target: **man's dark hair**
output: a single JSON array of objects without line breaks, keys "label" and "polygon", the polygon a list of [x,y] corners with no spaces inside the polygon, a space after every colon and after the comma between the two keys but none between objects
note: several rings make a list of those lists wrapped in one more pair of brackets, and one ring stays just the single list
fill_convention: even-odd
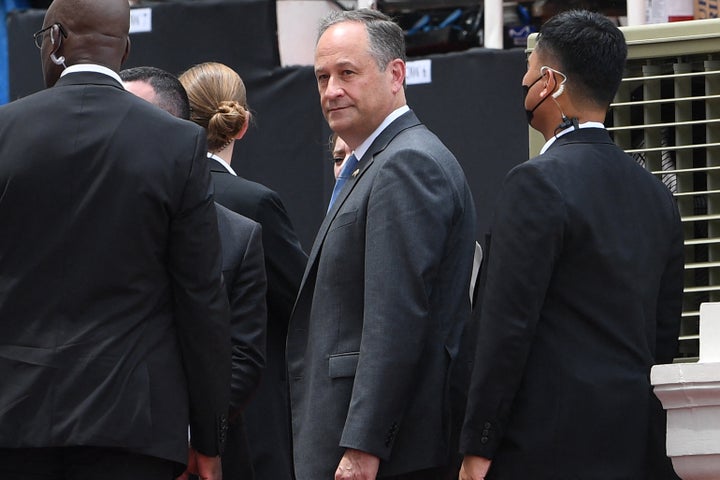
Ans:
[{"label": "man's dark hair", "polygon": [[190,116],[190,105],[186,91],[177,77],[166,71],[159,68],[147,66],[141,66],[127,69],[120,72],[121,79],[125,82],[138,81],[142,81],[146,82],[152,86],[156,94],[157,106],[177,117],[184,119],[189,120]]},{"label": "man's dark hair", "polygon": [[[559,63],[558,69],[568,77],[568,87],[572,88],[573,94],[594,102],[599,106],[607,107],[612,101],[619,86],[623,75],[627,54],[627,45],[623,34],[613,22],[602,14],[581,10],[569,10],[561,13],[553,17],[542,26],[536,46],[537,53],[545,58],[551,58]],[[573,83],[579,87],[575,89]]]}]

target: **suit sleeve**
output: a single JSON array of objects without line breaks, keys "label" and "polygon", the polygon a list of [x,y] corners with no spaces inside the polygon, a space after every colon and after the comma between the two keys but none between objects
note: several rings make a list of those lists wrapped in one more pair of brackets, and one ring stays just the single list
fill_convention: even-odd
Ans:
[{"label": "suit sleeve", "polygon": [[394,154],[393,159],[380,166],[373,183],[367,212],[364,276],[364,314],[359,358],[354,380],[352,395],[340,443],[341,447],[358,449],[387,460],[391,456],[392,442],[387,440],[401,424],[405,410],[413,393],[413,386],[420,372],[418,366],[429,336],[436,330],[430,315],[430,294],[454,214],[459,208],[459,195],[434,159],[423,152],[411,150]]},{"label": "suit sleeve", "polygon": [[274,192],[264,195],[258,207],[257,214],[255,218],[263,227],[262,239],[266,254],[266,271],[268,283],[267,303],[269,319],[282,319],[285,323],[279,326],[274,326],[284,332],[287,328],[287,322],[290,316],[298,291],[307,260],[307,256],[303,250],[294,230],[290,219],[279,197]]},{"label": "suit sleeve", "polygon": [[221,274],[221,250],[203,132],[197,131],[192,161],[181,163],[188,166],[185,171],[179,172],[182,191],[178,210],[171,220],[169,243],[169,263],[173,286],[177,334],[188,384],[189,396],[191,441],[195,450],[212,457],[222,452],[227,426],[227,415],[229,400],[230,370],[229,313],[227,296],[222,285]]},{"label": "suit sleeve", "polygon": [[484,293],[476,346],[476,353],[460,447],[462,453],[492,458],[505,431],[511,406],[520,385],[547,289],[553,273],[555,263],[561,251],[566,212],[559,191],[534,167],[526,162],[509,173],[500,195],[491,234],[492,244],[487,262],[486,289]]},{"label": "suit sleeve", "polygon": [[658,294],[655,357],[655,364],[666,364],[671,363],[678,352],[678,339],[682,307],[682,296],[684,281],[684,235],[678,211],[674,200],[671,196],[669,200],[673,213],[674,226],[672,233],[669,259],[661,280],[660,289]]},{"label": "suit sleeve", "polygon": [[267,286],[261,236],[262,226],[255,224],[247,245],[242,261],[238,266],[229,289],[231,316],[232,372],[230,408],[231,419],[240,414],[260,380],[261,373],[265,365],[267,314],[265,298]]}]

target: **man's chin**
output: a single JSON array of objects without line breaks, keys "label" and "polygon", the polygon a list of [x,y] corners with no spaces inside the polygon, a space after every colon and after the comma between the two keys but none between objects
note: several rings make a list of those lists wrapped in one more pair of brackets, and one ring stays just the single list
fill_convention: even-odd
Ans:
[{"label": "man's chin", "polygon": [[350,121],[344,113],[337,111],[329,112],[326,116],[329,125],[332,130],[342,137],[341,132],[346,129],[350,126]]}]

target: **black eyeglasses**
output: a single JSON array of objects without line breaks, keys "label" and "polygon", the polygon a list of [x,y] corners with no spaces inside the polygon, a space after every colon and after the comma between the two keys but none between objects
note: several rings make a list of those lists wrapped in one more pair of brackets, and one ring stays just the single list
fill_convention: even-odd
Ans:
[{"label": "black eyeglasses", "polygon": [[49,26],[40,30],[33,34],[34,42],[38,49],[42,49],[43,40],[47,31],[51,29],[57,25],[61,34],[66,40],[67,34],[62,26],[59,22],[57,22]]}]

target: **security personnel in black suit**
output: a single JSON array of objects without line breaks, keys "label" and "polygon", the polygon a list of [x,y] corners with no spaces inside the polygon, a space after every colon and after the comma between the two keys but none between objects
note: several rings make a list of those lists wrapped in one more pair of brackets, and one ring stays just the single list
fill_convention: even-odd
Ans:
[{"label": "security personnel in black suit", "polygon": [[605,16],[584,11],[560,13],[543,26],[522,83],[527,92],[525,105],[531,125],[548,140],[540,155],[509,171],[499,198],[492,229],[473,374],[460,448],[466,454],[460,480],[518,480],[530,478],[539,480],[602,479],[664,480],[677,478],[664,451],[665,430],[664,413],[652,390],[648,375],[653,364],[671,362],[677,350],[683,286],[683,232],[675,200],[667,188],[614,144],[602,123],[622,78],[627,49],[622,32]]},{"label": "security personnel in black suit", "polygon": [[220,478],[220,458],[226,437],[230,378],[229,314],[227,296],[222,288],[220,242],[207,162],[205,133],[195,125],[174,118],[124,90],[117,74],[129,51],[129,8],[127,0],[55,0],[46,13],[42,29],[36,35],[47,89],[0,108],[0,225],[0,378],[0,477],[6,479],[33,478],[99,478],[115,480],[171,479],[181,473],[188,460],[188,428],[190,424],[191,458],[203,478]]}]

